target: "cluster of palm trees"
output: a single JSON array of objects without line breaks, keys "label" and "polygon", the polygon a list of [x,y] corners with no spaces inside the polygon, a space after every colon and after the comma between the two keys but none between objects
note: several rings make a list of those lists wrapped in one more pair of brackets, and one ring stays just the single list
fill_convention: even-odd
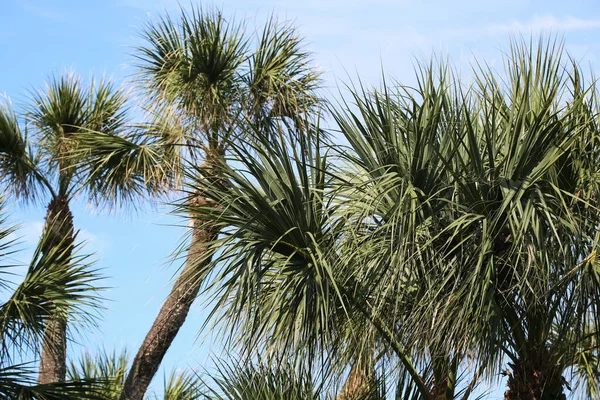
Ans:
[{"label": "cluster of palm trees", "polygon": [[[41,399],[254,399],[273,400],[330,399],[351,400],[384,398],[442,400],[485,398],[482,386],[506,384],[505,399],[542,400],[600,397],[600,262],[599,258],[600,106],[597,86],[565,52],[560,41],[514,42],[500,71],[476,63],[467,82],[446,61],[418,66],[414,87],[385,81],[378,90],[352,84],[335,105],[320,97],[320,76],[294,27],[271,18],[257,34],[214,10],[192,8],[173,17],[166,14],[143,29],[144,44],[136,50],[137,84],[147,118],[144,123],[133,123],[126,93],[104,81],[84,84],[74,74],[53,78],[45,89],[34,94],[29,107],[19,116],[8,102],[0,107],[0,169],[6,197],[48,203],[44,232],[23,281],[16,286],[2,279],[2,287],[13,290],[0,309],[0,391],[6,398]],[[116,351],[67,362],[67,345],[74,332],[96,322],[94,311],[101,305],[101,277],[78,242],[69,202],[84,197],[97,206],[118,207],[144,200],[161,201],[166,195],[190,223],[183,265],[164,304],[134,358]],[[198,371],[170,374],[160,395],[151,393],[149,385],[199,293],[209,299],[211,328],[221,330],[230,355],[209,374]],[[1,220],[2,268],[10,267],[13,228]],[[24,361],[39,360],[37,383],[32,365]]]}]

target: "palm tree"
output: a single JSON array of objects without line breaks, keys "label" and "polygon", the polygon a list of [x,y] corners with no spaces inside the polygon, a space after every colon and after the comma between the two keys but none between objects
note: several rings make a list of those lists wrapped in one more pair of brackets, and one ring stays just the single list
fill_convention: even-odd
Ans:
[{"label": "palm tree", "polygon": [[[274,120],[286,120],[302,129],[300,116],[320,103],[314,92],[318,84],[318,75],[310,66],[310,55],[303,50],[301,40],[290,26],[271,19],[256,40],[256,48],[250,51],[250,39],[241,25],[225,19],[220,12],[192,8],[189,12],[182,10],[178,21],[167,15],[148,25],[143,34],[147,43],[136,52],[139,63],[141,87],[150,100],[148,108],[155,121],[128,142],[108,135],[87,137],[79,141],[79,150],[87,154],[86,170],[103,170],[108,166],[113,172],[101,176],[106,185],[118,187],[123,174],[140,177],[145,182],[156,180],[151,169],[156,169],[156,159],[162,162],[164,174],[176,188],[181,182],[181,174],[186,164],[202,165],[201,174],[208,179],[220,179],[229,140],[249,134],[243,128],[243,122],[249,119],[262,127],[261,134],[268,134]],[[163,358],[187,316],[191,305],[200,290],[200,282],[196,278],[198,266],[210,260],[213,251],[207,251],[205,243],[213,241],[218,236],[218,229],[194,217],[186,262],[133,361],[125,383],[121,399],[140,400],[158,369]],[[136,157],[151,147],[153,154],[146,162],[139,162]],[[189,204],[203,204],[207,200],[201,196],[190,196]]]},{"label": "palm tree", "polygon": [[[75,75],[65,75],[59,78],[52,78],[46,89],[35,93],[27,110],[21,117],[17,116],[9,104],[0,105],[0,172],[9,194],[28,201],[49,197],[44,230],[49,238],[44,243],[43,253],[55,252],[65,258],[64,263],[68,264],[72,255],[74,235],[73,218],[69,204],[76,195],[85,194],[96,203],[106,201],[111,204],[117,204],[130,196],[135,184],[128,181],[129,186],[109,187],[97,180],[90,185],[89,170],[77,167],[81,161],[74,151],[77,147],[77,137],[83,132],[99,131],[114,137],[123,133],[125,126],[125,94],[105,81],[91,83],[86,88]],[[66,372],[67,316],[58,309],[55,317],[47,322],[41,357],[39,384],[64,381]]]},{"label": "palm tree", "polygon": [[64,255],[65,247],[59,246],[47,252],[47,241],[52,240],[51,233],[46,231],[42,236],[35,250],[30,264],[19,285],[15,287],[7,278],[15,274],[10,270],[15,267],[13,256],[17,242],[10,238],[16,230],[8,225],[4,202],[0,206],[0,268],[2,272],[0,283],[3,291],[10,291],[7,300],[0,305],[0,394],[3,398],[18,399],[56,400],[61,399],[81,399],[85,393],[88,399],[104,399],[97,390],[97,381],[84,379],[46,384],[36,384],[31,363],[23,362],[27,354],[39,354],[39,344],[43,339],[48,320],[54,317],[58,311],[82,325],[94,324],[94,310],[98,309],[100,302],[97,284],[100,277],[97,271],[91,267],[89,256],[81,254],[79,245],[74,245],[67,265]]},{"label": "palm tree", "polygon": [[[486,318],[491,312],[502,317],[503,325],[491,326],[503,340],[503,351],[509,362],[507,399],[566,399],[565,389],[570,387],[565,375],[578,376],[583,393],[589,398],[598,396],[600,381],[593,371],[598,369],[598,348],[595,344],[600,336],[597,304],[599,297],[598,265],[595,256],[600,236],[597,223],[598,177],[598,92],[594,82],[586,84],[583,73],[575,62],[564,57],[561,43],[539,43],[537,48],[515,45],[512,50],[512,63],[507,63],[508,85],[502,85],[484,76],[478,83],[483,112],[496,122],[494,138],[500,151],[492,157],[483,152],[482,161],[500,166],[493,171],[488,167],[484,171],[494,184],[480,190],[480,196],[496,193],[497,201],[483,203],[489,209],[481,213],[490,224],[490,236],[481,239],[478,251],[485,256],[478,267],[469,272],[474,279],[488,273],[492,280],[475,284],[471,281],[465,286],[466,293],[485,290],[484,302],[475,309]],[[472,198],[465,194],[460,201],[473,202]],[[491,127],[485,126],[481,130],[491,133]],[[465,159],[473,157],[471,150]]]},{"label": "palm tree", "polygon": [[[562,399],[569,385],[564,375],[570,373],[588,398],[598,394],[598,348],[594,345],[599,337],[597,307],[598,285],[595,255],[598,241],[597,208],[598,147],[597,90],[594,84],[584,84],[584,75],[575,62],[565,62],[561,44],[550,41],[537,45],[514,44],[502,74],[477,65],[474,71],[475,85],[466,88],[455,78],[437,80],[429,78],[445,74],[446,66],[425,75],[415,91],[405,88],[357,97],[359,113],[345,111],[336,118],[353,151],[347,160],[358,165],[365,174],[380,175],[368,197],[373,200],[373,207],[359,218],[365,222],[368,215],[384,221],[388,208],[399,221],[374,225],[373,243],[363,243],[367,260],[373,260],[374,276],[384,284],[376,289],[398,295],[393,286],[409,278],[405,275],[394,276],[380,265],[389,265],[394,258],[422,273],[421,280],[429,282],[426,295],[413,305],[413,316],[407,315],[407,334],[425,335],[430,343],[448,344],[446,351],[472,350],[482,365],[498,366],[508,357],[507,399]],[[381,310],[386,310],[387,300],[381,303]],[[443,101],[428,102],[435,96]],[[389,255],[380,251],[387,246]]]},{"label": "palm tree", "polygon": [[[404,384],[403,396],[438,399],[468,398],[479,379],[480,372],[469,378],[461,371],[466,357],[477,350],[464,344],[448,343],[443,326],[427,325],[437,320],[436,313],[439,304],[431,297],[438,292],[437,279],[449,286],[453,285],[451,270],[453,264],[441,256],[446,246],[456,246],[445,242],[453,235],[443,232],[450,222],[439,212],[447,201],[444,197],[452,185],[446,159],[457,150],[450,145],[461,114],[460,82],[454,82],[451,68],[442,63],[437,69],[434,63],[420,67],[415,88],[399,85],[391,87],[384,86],[382,90],[368,90],[361,86],[350,88],[351,98],[332,111],[340,133],[346,138],[350,148],[338,150],[340,161],[337,174],[343,180],[341,194],[346,203],[348,227],[345,237],[352,238],[343,254],[347,259],[343,262],[357,270],[357,281],[362,281],[354,290],[364,290],[361,302],[381,335],[400,341],[402,350],[416,348],[416,354],[411,354],[412,364],[419,369],[412,372],[412,382]],[[462,394],[457,381],[458,375],[470,380]],[[396,350],[397,357],[407,356]]]}]

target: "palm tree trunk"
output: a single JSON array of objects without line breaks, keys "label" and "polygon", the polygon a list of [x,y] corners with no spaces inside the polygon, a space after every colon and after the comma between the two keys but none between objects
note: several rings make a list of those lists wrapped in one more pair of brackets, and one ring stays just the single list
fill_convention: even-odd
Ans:
[{"label": "palm tree trunk", "polygon": [[48,384],[58,382],[64,382],[66,374],[66,358],[67,342],[66,338],[67,324],[65,318],[58,315],[53,315],[47,323],[44,334],[38,380],[38,384]]},{"label": "palm tree trunk", "polygon": [[[64,381],[66,374],[67,324],[66,315],[60,310],[54,310],[46,325],[43,338],[41,357],[39,370],[38,383],[45,384]],[[68,199],[64,196],[57,196],[52,199],[48,206],[45,223],[45,240],[41,247],[44,254],[52,252],[57,262],[67,265],[70,261],[72,253],[74,238],[73,217],[69,208]]]},{"label": "palm tree trunk", "polygon": [[[169,295],[160,310],[150,330],[147,334],[134,359],[121,393],[120,400],[141,400],[160,365],[166,353],[186,319],[192,304],[199,292],[201,285],[201,281],[196,274],[197,270],[210,261],[211,255],[207,253],[205,244],[215,239],[218,234],[214,227],[206,225],[191,213],[190,217],[193,222],[191,243],[183,270],[175,282]],[[191,201],[193,206],[207,205],[208,199],[196,195]]]},{"label": "palm tree trunk", "polygon": [[509,363],[511,370],[506,372],[508,376],[507,385],[508,389],[505,393],[505,400],[566,400],[566,396],[564,393],[564,380],[559,370],[550,363],[543,363],[536,366],[526,361],[518,361],[516,364]]}]

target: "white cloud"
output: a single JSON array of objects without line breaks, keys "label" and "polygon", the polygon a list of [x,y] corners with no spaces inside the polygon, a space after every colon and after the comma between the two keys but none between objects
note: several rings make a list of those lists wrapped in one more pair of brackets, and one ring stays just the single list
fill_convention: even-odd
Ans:
[{"label": "white cloud", "polygon": [[525,22],[515,20],[509,23],[490,25],[484,29],[491,34],[514,33],[536,33],[544,31],[563,32],[600,29],[600,19],[588,19],[573,17],[567,17],[559,18],[549,15],[545,16],[536,16]]},{"label": "white cloud", "polygon": [[600,29],[600,19],[588,19],[569,16],[563,17],[557,17],[550,15],[544,16],[535,16],[528,20],[515,20],[508,22],[490,24],[486,26],[461,28],[455,28],[445,29],[441,32],[445,35],[464,37],[485,35],[490,36],[500,36],[508,34],[522,34],[526,35],[552,32],[553,33],[563,33],[567,32],[596,30]]}]

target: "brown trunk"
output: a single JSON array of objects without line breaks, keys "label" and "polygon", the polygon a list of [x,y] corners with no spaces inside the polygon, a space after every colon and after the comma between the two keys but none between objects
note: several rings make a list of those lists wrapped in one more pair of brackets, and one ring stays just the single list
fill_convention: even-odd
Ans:
[{"label": "brown trunk", "polygon": [[[64,381],[66,374],[67,324],[66,315],[60,310],[54,310],[47,322],[44,333],[38,379],[38,383],[45,384]],[[68,265],[72,253],[74,238],[73,217],[66,197],[60,196],[52,199],[48,206],[44,230],[45,241],[42,246],[42,252],[47,255],[51,252],[56,259],[55,261],[64,265]]]},{"label": "brown trunk", "polygon": [[47,323],[44,334],[38,381],[39,384],[46,384],[65,381],[66,373],[66,361],[67,339],[66,335],[67,325],[65,318],[61,316],[54,315]]},{"label": "brown trunk", "polygon": [[368,399],[375,387],[373,386],[375,385],[372,372],[370,368],[364,366],[363,364],[355,363],[352,367],[349,375],[342,389],[337,398],[337,400],[361,400]]},{"label": "brown trunk", "polygon": [[[191,215],[193,223],[191,243],[184,268],[174,284],[172,290],[160,310],[158,315],[140,347],[127,376],[120,398],[122,400],[141,400],[160,365],[166,353],[181,327],[185,321],[191,306],[198,294],[201,284],[200,280],[195,275],[200,263],[206,263],[210,261],[210,257],[207,253],[204,244],[215,239],[218,233],[212,228],[202,224]],[[194,201],[196,205],[206,204],[207,199],[197,197]]]},{"label": "brown trunk", "polygon": [[566,400],[566,396],[564,393],[564,379],[559,369],[550,364],[540,364],[540,366],[534,366],[527,362],[520,361],[515,364],[510,363],[511,370],[507,372],[508,379],[507,384],[508,389],[505,393],[505,400]]}]

